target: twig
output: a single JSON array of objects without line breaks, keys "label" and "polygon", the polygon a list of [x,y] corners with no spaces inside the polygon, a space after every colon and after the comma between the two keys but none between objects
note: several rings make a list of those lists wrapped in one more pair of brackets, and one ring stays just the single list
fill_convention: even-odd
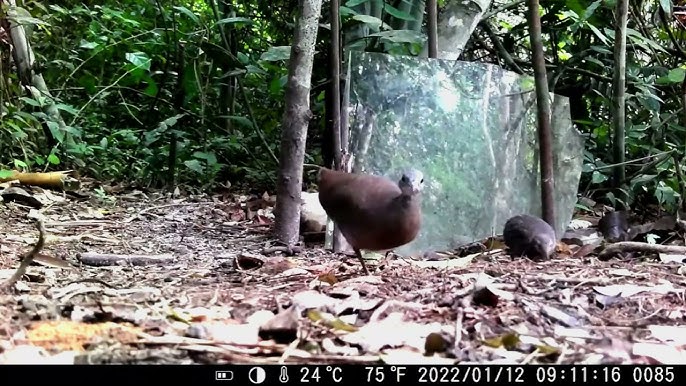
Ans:
[{"label": "twig", "polygon": [[607,260],[614,254],[620,252],[647,252],[671,254],[686,254],[686,247],[682,246],[669,245],[653,244],[638,242],[620,242],[611,244],[604,249],[597,257],[601,260]]},{"label": "twig", "polygon": [[170,207],[179,206],[187,206],[200,205],[204,203],[191,203],[187,202],[185,203],[175,203],[156,206],[146,208],[140,211],[136,214],[122,221],[122,223],[129,223],[143,214],[144,214],[152,210],[153,210]]},{"label": "twig", "polygon": [[51,227],[67,227],[90,226],[98,226],[109,225],[107,226],[117,225],[115,221],[105,220],[75,220],[71,221],[47,221],[44,226]]},{"label": "twig", "polygon": [[278,164],[279,160],[271,148],[266,138],[264,133],[257,122],[254,115],[250,101],[241,79],[237,77],[237,82],[240,90],[244,98],[248,112],[255,130],[262,141],[266,150],[267,150],[272,159]]},{"label": "twig", "polygon": [[89,282],[90,283],[97,283],[112,289],[120,289],[115,286],[108,283],[102,280],[94,278],[83,278],[81,279],[76,280],[66,283],[67,286],[72,284],[79,283]]},{"label": "twig", "polygon": [[524,279],[532,279],[546,281],[557,281],[569,283],[574,284],[606,284],[612,281],[611,279],[605,278],[582,278],[565,276],[549,275],[526,275],[521,278]]},{"label": "twig", "polygon": [[288,345],[282,354],[278,361],[279,364],[284,364],[286,360],[295,350],[299,345],[301,343],[301,339],[296,339]]},{"label": "twig", "polygon": [[36,226],[39,232],[39,237],[37,242],[31,251],[25,255],[24,255],[20,264],[13,276],[4,283],[3,286],[8,288],[15,284],[24,274],[27,268],[33,261],[35,257],[38,253],[43,248],[45,241],[45,229],[43,221],[40,219],[36,219]]},{"label": "twig", "polygon": [[271,254],[277,252],[283,252],[290,256],[302,252],[302,247],[296,246],[289,247],[287,246],[271,246],[273,247],[268,247],[263,249],[261,252],[263,254]]},{"label": "twig", "polygon": [[174,261],[174,256],[171,254],[150,255],[132,254],[121,254],[99,253],[93,252],[84,252],[78,254],[77,257],[81,263],[94,266],[103,266],[114,265],[122,262],[136,266],[170,263]]}]

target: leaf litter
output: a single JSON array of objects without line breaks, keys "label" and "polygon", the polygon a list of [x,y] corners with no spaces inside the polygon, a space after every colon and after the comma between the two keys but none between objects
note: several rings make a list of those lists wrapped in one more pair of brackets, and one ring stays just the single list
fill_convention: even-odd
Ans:
[{"label": "leaf litter", "polygon": [[[267,194],[252,196],[204,196],[181,198],[136,191],[109,196],[111,202],[56,198],[41,211],[46,229],[45,245],[19,282],[0,293],[0,363],[387,363],[402,364],[507,363],[686,363],[685,321],[683,259],[661,254],[652,259],[618,258],[601,261],[592,248],[559,244],[557,257],[541,262],[508,257],[497,242],[465,256],[448,252],[432,253],[436,259],[388,258],[375,266],[371,276],[362,276],[359,266],[323,249],[320,241],[287,249],[270,237],[274,199]],[[38,240],[34,223],[27,215],[31,208],[18,203],[1,205],[0,280],[5,281],[15,273],[19,258]]]}]

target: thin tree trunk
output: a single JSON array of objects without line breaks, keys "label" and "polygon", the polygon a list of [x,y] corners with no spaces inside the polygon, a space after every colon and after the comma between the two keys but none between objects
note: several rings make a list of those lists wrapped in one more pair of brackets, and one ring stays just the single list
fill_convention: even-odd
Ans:
[{"label": "thin tree trunk", "polygon": [[283,118],[281,144],[277,185],[277,199],[275,211],[275,235],[282,242],[289,246],[296,244],[299,238],[299,228],[304,157],[308,123],[311,117],[309,93],[311,84],[311,79],[315,45],[318,29],[322,0],[301,0],[299,4],[300,16],[297,25],[290,55],[288,80],[286,92],[286,110]]},{"label": "thin tree trunk", "polygon": [[616,165],[613,171],[613,183],[618,198],[620,198],[619,209],[626,209],[626,196],[621,189],[621,187],[625,179],[625,86],[626,80],[625,76],[626,70],[626,35],[628,12],[628,0],[618,0],[616,6],[616,17],[617,19],[615,33],[614,58],[613,90],[612,97],[612,111],[614,131],[613,146],[613,151],[614,157],[613,161]]},{"label": "thin tree trunk", "polygon": [[[331,26],[331,54],[330,58],[331,74],[331,91],[332,126],[331,128],[332,132],[334,163],[335,170],[342,170],[342,147],[348,145],[342,143],[341,129],[340,66],[341,62],[340,53],[340,33],[339,10],[339,0],[331,0],[330,4]],[[339,228],[334,223],[333,244],[333,251],[340,252],[349,248],[348,244],[342,235]]]},{"label": "thin tree trunk", "polygon": [[336,170],[341,170],[342,145],[341,140],[341,109],[340,86],[340,65],[341,61],[340,54],[340,34],[339,11],[339,0],[331,0],[330,4],[331,26],[331,54],[330,58],[331,74],[331,86],[332,94],[331,99],[332,117],[332,124],[334,164]]},{"label": "thin tree trunk", "polygon": [[538,135],[540,154],[541,184],[542,216],[544,220],[554,227],[555,223],[554,190],[553,164],[550,107],[550,102],[542,39],[538,0],[528,0],[529,29],[532,52],[532,63],[534,70],[537,103]]},{"label": "thin tree trunk", "polygon": [[[44,108],[44,111],[48,117],[48,128],[50,123],[54,123],[57,127],[45,131],[46,139],[51,146],[55,145],[55,136],[51,130],[59,130],[63,136],[62,143],[69,144],[73,143],[72,135],[66,130],[67,126],[62,118],[42,75],[34,70],[35,57],[23,26],[13,21],[13,16],[17,15],[16,10],[17,8],[15,0],[9,0],[4,3],[9,5],[6,22],[9,26],[9,34],[14,48],[13,53],[13,58],[18,70],[21,83],[25,85],[33,98],[36,99],[47,97],[47,103]],[[4,2],[0,1],[0,5]]]},{"label": "thin tree trunk", "polygon": [[426,3],[427,10],[427,14],[428,36],[428,58],[437,58],[438,53],[437,38],[437,0],[428,0]]}]

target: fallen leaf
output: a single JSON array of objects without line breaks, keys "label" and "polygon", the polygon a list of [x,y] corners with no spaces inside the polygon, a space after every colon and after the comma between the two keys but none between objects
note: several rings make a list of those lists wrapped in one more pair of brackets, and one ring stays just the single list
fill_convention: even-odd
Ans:
[{"label": "fallen leaf", "polygon": [[677,348],[669,345],[653,343],[635,343],[633,346],[632,354],[636,356],[648,357],[661,364],[686,364],[686,351]]},{"label": "fallen leaf", "polygon": [[442,335],[438,333],[432,332],[426,337],[424,351],[425,349],[425,355],[432,355],[435,353],[440,353],[446,351],[448,347],[448,343]]},{"label": "fallen leaf", "polygon": [[378,357],[387,365],[455,365],[456,360],[452,358],[447,358],[433,355],[429,356],[423,355],[422,353],[405,349],[390,349],[383,351],[385,352]]},{"label": "fallen leaf", "polygon": [[466,267],[471,264],[475,257],[481,255],[480,253],[462,257],[446,260],[432,261],[410,260],[411,264],[417,266],[421,268],[431,268],[442,269],[459,268]]},{"label": "fallen leaf", "polygon": [[316,310],[309,310],[307,315],[310,320],[314,322],[323,322],[327,326],[335,330],[343,331],[348,332],[353,332],[358,330],[358,328],[347,323],[335,317],[331,314],[325,313],[320,312]]},{"label": "fallen leaf", "polygon": [[603,295],[617,297],[630,297],[643,292],[648,292],[660,294],[667,294],[671,292],[678,293],[683,293],[685,289],[675,289],[673,284],[669,282],[663,281],[663,283],[655,286],[642,286],[630,284],[625,284],[605,286],[594,286],[593,289],[597,292]]},{"label": "fallen leaf", "polygon": [[647,327],[653,337],[663,342],[668,342],[673,343],[677,345],[686,345],[686,326],[672,326],[654,325],[650,325]]},{"label": "fallen leaf", "polygon": [[495,337],[482,340],[482,343],[490,347],[496,348],[503,347],[509,350],[514,350],[520,342],[518,334],[514,333],[508,333],[503,335]]},{"label": "fallen leaf", "polygon": [[659,257],[662,262],[665,263],[683,263],[686,258],[686,255],[678,254],[673,254],[659,253]]}]

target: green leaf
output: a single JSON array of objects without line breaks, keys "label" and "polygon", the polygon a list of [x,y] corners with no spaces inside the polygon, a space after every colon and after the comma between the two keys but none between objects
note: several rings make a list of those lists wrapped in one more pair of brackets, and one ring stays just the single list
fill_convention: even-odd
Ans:
[{"label": "green leaf", "polygon": [[234,69],[225,73],[216,79],[218,80],[222,80],[228,78],[235,77],[247,73],[246,69]]},{"label": "green leaf", "polygon": [[182,6],[173,6],[173,8],[189,17],[196,25],[200,25],[201,24],[200,20],[196,14],[187,8]]},{"label": "green leaf", "polygon": [[597,184],[599,184],[608,180],[608,177],[601,173],[597,171],[593,171],[592,176],[592,183]]},{"label": "green leaf", "polygon": [[659,0],[660,5],[663,11],[664,11],[668,18],[671,16],[672,12],[672,1],[670,0]]},{"label": "green leaf", "polygon": [[70,12],[66,9],[57,5],[49,5],[49,8],[57,13],[65,14],[65,15],[69,13]]},{"label": "green leaf", "polygon": [[670,70],[668,74],[655,80],[657,84],[661,84],[682,83],[684,80],[686,74],[686,70],[683,68],[677,68]]},{"label": "green leaf", "polygon": [[53,153],[51,153],[48,157],[47,159],[49,163],[53,165],[57,165],[60,164],[60,159]]},{"label": "green leaf", "polygon": [[644,174],[643,175],[639,175],[631,180],[631,185],[633,186],[638,185],[642,185],[648,182],[652,182],[657,176],[658,175]]},{"label": "green leaf", "polygon": [[591,49],[591,50],[604,54],[608,55],[612,55],[613,53],[612,51],[604,47],[595,45],[590,47]]},{"label": "green leaf", "polygon": [[42,104],[35,100],[36,99],[25,97],[20,97],[19,99],[24,102],[34,107],[42,107]]},{"label": "green leaf", "polygon": [[216,22],[217,25],[230,24],[254,24],[254,22],[250,19],[243,17],[230,17],[228,18],[222,19]]},{"label": "green leaf", "polygon": [[135,52],[131,53],[126,53],[125,56],[126,60],[131,63],[138,68],[144,69],[149,71],[150,69],[151,59],[145,53],[141,52]]},{"label": "green leaf", "polygon": [[198,173],[203,173],[203,167],[201,163],[196,159],[192,160],[190,160],[184,161],[184,165],[188,168]]},{"label": "green leaf", "polygon": [[55,107],[60,110],[67,112],[73,115],[77,115],[79,111],[72,106],[64,104],[56,104]]},{"label": "green leaf", "polygon": [[660,239],[660,236],[653,233],[650,233],[645,236],[646,238],[646,242],[649,244],[657,244],[657,240]]},{"label": "green leaf", "polygon": [[387,13],[398,19],[412,21],[416,20],[413,16],[394,7],[387,3],[386,5],[385,3],[383,10]]},{"label": "green leaf", "polygon": [[380,19],[372,16],[366,15],[356,15],[351,19],[359,21],[367,25],[376,30],[380,28],[383,23],[384,22]]},{"label": "green leaf", "polygon": [[29,166],[23,161],[18,159],[14,159],[13,162],[15,166],[15,168],[25,168]]},{"label": "green leaf", "polygon": [[239,124],[240,126],[251,129],[253,128],[253,124],[251,120],[245,117],[241,116],[222,116],[222,118],[226,118],[230,120]]},{"label": "green leaf", "polygon": [[291,46],[272,46],[265,52],[261,55],[260,60],[271,62],[275,61],[286,60],[290,59]]},{"label": "green leaf", "polygon": [[148,73],[146,73],[142,76],[143,80],[147,82],[147,85],[145,89],[144,88],[144,93],[149,96],[154,97],[156,96],[159,90],[157,83]]},{"label": "green leaf", "polygon": [[601,5],[602,1],[603,0],[597,0],[590,5],[586,9],[583,14],[582,17],[583,20],[588,20],[594,13],[597,8]]},{"label": "green leaf", "polygon": [[79,46],[81,48],[88,49],[92,49],[96,48],[101,45],[100,44],[96,42],[90,42],[85,40],[81,40],[81,42]]},{"label": "green leaf", "polygon": [[587,25],[592,31],[604,44],[609,45],[609,42],[606,36],[596,27],[591,24],[587,24]]},{"label": "green leaf", "polygon": [[389,31],[385,31],[369,34],[370,37],[380,37],[385,40],[395,43],[414,43],[423,42],[424,36],[414,31],[408,30],[393,30]]},{"label": "green leaf", "polygon": [[0,178],[2,178],[4,179],[12,177],[14,174],[14,172],[10,170],[0,170]]},{"label": "green leaf", "polygon": [[359,5],[367,2],[371,0],[351,0],[345,3],[346,8],[347,7],[351,7],[349,8],[355,7]]},{"label": "green leaf", "polygon": [[213,165],[217,163],[217,159],[215,154],[212,152],[197,152],[197,151],[193,153],[193,157],[204,160],[210,165]]},{"label": "green leaf", "polygon": [[269,86],[269,90],[272,95],[280,95],[281,92],[284,88],[287,82],[288,77],[289,76],[285,75],[279,78],[275,78],[270,82]]},{"label": "green leaf", "polygon": [[179,119],[185,116],[185,113],[182,113],[168,118],[163,121],[162,120],[162,124],[167,125],[165,126],[170,127],[176,125]]},{"label": "green leaf", "polygon": [[605,67],[605,64],[601,61],[595,58],[588,56],[587,55],[584,59],[584,61],[585,61],[596,64],[597,65],[601,67]]},{"label": "green leaf", "polygon": [[666,49],[660,44],[651,39],[644,36],[639,32],[631,28],[627,28],[627,36],[633,43],[641,45],[645,47],[649,46],[656,50],[661,51],[667,53]]},{"label": "green leaf", "polygon": [[236,55],[238,59],[241,64],[246,65],[250,64],[250,57],[244,53],[242,52],[237,52],[237,55]]},{"label": "green leaf", "polygon": [[358,12],[352,9],[345,6],[341,6],[339,11],[342,18],[343,17],[344,17],[352,15],[358,15]]},{"label": "green leaf", "polygon": [[63,130],[67,133],[71,134],[74,136],[79,137],[82,135],[82,131],[78,128],[71,126],[65,126],[61,129]]},{"label": "green leaf", "polygon": [[55,122],[51,121],[47,121],[46,124],[48,127],[53,137],[54,138],[60,143],[64,142],[65,136],[65,132],[61,130],[60,131],[59,125]]},{"label": "green leaf", "polygon": [[35,25],[50,26],[50,24],[40,19],[29,16],[18,15],[13,12],[10,12],[10,17],[7,18],[13,23],[21,25]]}]

